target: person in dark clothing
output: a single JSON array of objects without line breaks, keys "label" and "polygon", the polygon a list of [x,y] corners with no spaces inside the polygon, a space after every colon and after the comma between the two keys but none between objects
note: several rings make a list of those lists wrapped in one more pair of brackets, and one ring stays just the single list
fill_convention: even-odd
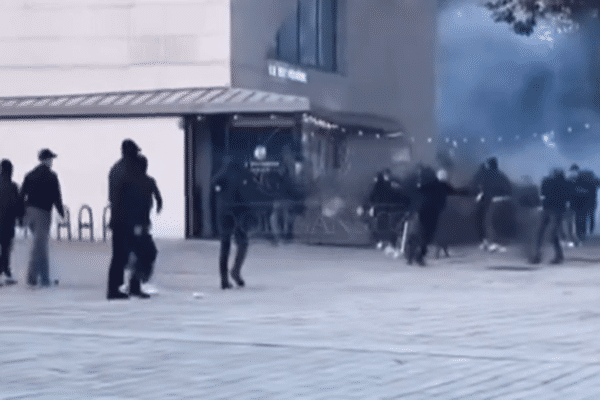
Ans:
[{"label": "person in dark clothing", "polygon": [[124,269],[128,263],[130,254],[134,247],[136,233],[141,235],[144,222],[148,217],[147,210],[143,205],[146,201],[140,184],[142,175],[138,157],[140,149],[136,143],[130,139],[126,139],[121,143],[122,157],[111,169],[109,173],[109,199],[111,210],[111,217],[109,225],[112,231],[112,256],[108,276],[107,299],[128,299],[130,295],[148,299],[150,295],[142,291],[139,279],[132,273],[129,284],[129,294],[122,293],[119,289],[124,280]]},{"label": "person in dark clothing", "polygon": [[46,287],[50,285],[48,252],[49,236],[51,221],[51,212],[53,205],[64,219],[64,210],[60,185],[56,173],[51,170],[53,159],[58,156],[48,149],[44,149],[39,152],[38,157],[40,164],[26,175],[21,190],[21,196],[25,202],[26,208],[25,217],[26,223],[33,234],[33,242],[27,277],[27,284],[34,287],[40,278],[42,286]]},{"label": "person in dark clothing", "polygon": [[396,257],[397,253],[395,249],[397,244],[399,233],[396,226],[400,219],[399,214],[407,210],[410,204],[410,198],[404,193],[403,188],[399,181],[393,178],[389,169],[385,170],[377,174],[374,185],[369,198],[370,214],[374,219],[375,224],[374,235],[378,249],[382,249],[387,243],[386,252],[392,252]]},{"label": "person in dark clothing", "polygon": [[555,253],[555,257],[551,262],[555,264],[561,263],[564,259],[564,257],[559,238],[559,229],[567,203],[572,195],[572,187],[566,179],[563,170],[554,169],[551,176],[545,178],[542,182],[541,189],[543,209],[541,219],[541,224],[538,232],[535,253],[531,263],[537,264],[541,262],[541,248],[545,233],[549,225],[551,226],[551,238]]},{"label": "person in dark clothing", "polygon": [[0,277],[3,273],[6,277],[4,284],[9,285],[13,285],[18,282],[13,278],[10,268],[10,255],[12,250],[16,221],[22,219],[24,215],[24,205],[17,184],[12,181],[13,165],[9,160],[3,159],[0,163],[0,262]]},{"label": "person in dark clothing", "polygon": [[[435,180],[429,180],[420,186],[419,190],[422,200],[419,207],[418,216],[420,227],[420,236],[417,249],[411,250],[408,257],[408,263],[411,264],[414,257],[419,265],[424,266],[425,264],[424,258],[427,254],[428,246],[432,243],[439,219],[439,217],[445,207],[448,196],[455,195],[466,196],[471,195],[472,191],[468,189],[456,189],[447,183],[448,176],[446,171],[442,169],[437,172],[437,176]],[[413,240],[413,247],[415,242]]]},{"label": "person in dark clothing", "polygon": [[494,242],[493,233],[493,229],[488,229],[488,223],[490,207],[494,201],[498,201],[511,195],[512,193],[512,186],[509,180],[498,168],[498,162],[495,157],[491,157],[482,165],[475,175],[472,181],[472,186],[479,194],[476,199],[477,203],[475,214],[476,223],[479,239],[481,242],[480,249],[494,251],[502,248]]},{"label": "person in dark clothing", "polygon": [[577,186],[584,188],[583,204],[580,221],[580,230],[584,238],[588,235],[592,234],[595,228],[595,213],[597,206],[597,190],[600,185],[600,182],[593,172],[588,170],[584,170],[579,173],[577,181],[576,180]]},{"label": "person in dark clothing", "polygon": [[[133,192],[141,194],[137,201],[141,204],[135,208],[139,213],[134,216],[134,220],[130,223],[134,226],[134,233],[132,249],[136,257],[136,260],[133,267],[133,273],[139,282],[147,283],[152,275],[154,262],[158,253],[150,231],[151,227],[151,220],[150,216],[153,205],[153,200],[155,200],[157,213],[162,211],[163,204],[162,197],[156,183],[155,179],[147,175],[148,161],[145,156],[139,155],[137,159],[139,170],[134,171],[139,175],[136,184],[139,185],[139,192]],[[134,292],[138,293],[135,281],[134,284]],[[146,297],[143,293],[141,297]]]},{"label": "person in dark clothing", "polygon": [[220,237],[220,247],[219,268],[222,290],[232,288],[228,278],[229,273],[228,266],[232,234],[237,245],[237,253],[230,274],[235,283],[240,287],[246,286],[240,272],[247,253],[249,244],[248,233],[251,224],[259,222],[253,214],[250,205],[250,199],[261,202],[265,197],[257,190],[253,174],[244,167],[241,162],[226,155],[223,159],[223,166],[214,176],[212,183],[217,196],[217,215]]}]

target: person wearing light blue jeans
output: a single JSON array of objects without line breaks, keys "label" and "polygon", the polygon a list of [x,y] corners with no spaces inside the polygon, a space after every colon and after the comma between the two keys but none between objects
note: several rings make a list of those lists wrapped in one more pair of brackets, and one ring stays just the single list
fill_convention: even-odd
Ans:
[{"label": "person wearing light blue jeans", "polygon": [[33,234],[33,241],[27,279],[27,283],[31,286],[35,286],[39,277],[42,286],[50,286],[49,273],[48,246],[51,216],[53,205],[64,219],[64,210],[59,181],[56,173],[52,171],[53,159],[58,156],[48,149],[44,149],[39,152],[38,157],[40,164],[26,175],[21,190],[21,196],[25,201],[26,209],[25,218],[26,224],[31,230]]}]

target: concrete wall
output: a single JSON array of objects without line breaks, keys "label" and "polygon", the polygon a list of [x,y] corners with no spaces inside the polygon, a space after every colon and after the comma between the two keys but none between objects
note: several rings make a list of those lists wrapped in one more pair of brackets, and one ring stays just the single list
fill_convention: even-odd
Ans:
[{"label": "concrete wall", "polygon": [[[179,128],[179,118],[148,118],[144,119],[103,119],[4,121],[0,122],[0,158],[9,158],[14,164],[14,179],[20,186],[26,173],[38,165],[37,154],[41,148],[48,147],[58,154],[53,167],[59,177],[64,203],[71,209],[71,229],[77,237],[77,214],[82,204],[89,204],[93,210],[95,238],[102,239],[102,210],[108,203],[108,173],[111,167],[120,157],[120,144],[123,139],[131,138],[138,143],[149,160],[148,173],[156,179],[164,201],[164,208],[160,216],[152,212],[153,234],[158,237],[169,238],[185,238],[184,147],[184,132]],[[84,237],[88,238],[88,231],[84,230]],[[64,229],[61,234],[66,235]]]},{"label": "concrete wall", "polygon": [[0,96],[60,94],[179,87],[228,85],[230,81],[230,11],[229,0],[3,0],[0,4]]},{"label": "concrete wall", "polygon": [[329,73],[302,67],[298,67],[308,73],[308,83],[300,83],[269,76],[267,60],[275,54],[277,31],[295,8],[296,0],[232,0],[232,83],[237,86],[257,88],[275,92],[297,94],[309,97],[312,105],[343,112],[370,113],[399,120],[406,128],[408,133],[416,137],[415,145],[416,157],[422,159],[432,159],[434,146],[426,141],[436,133],[434,109],[435,105],[435,89],[436,1],[432,0],[338,0],[338,43],[337,56],[339,69],[338,73]]}]

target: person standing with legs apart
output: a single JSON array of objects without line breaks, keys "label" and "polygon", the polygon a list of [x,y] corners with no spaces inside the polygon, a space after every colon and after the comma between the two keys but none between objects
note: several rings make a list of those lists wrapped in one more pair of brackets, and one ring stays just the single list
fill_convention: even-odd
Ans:
[{"label": "person standing with legs apart", "polygon": [[541,192],[543,199],[543,208],[540,227],[538,233],[535,252],[532,263],[537,264],[541,262],[541,250],[546,230],[550,224],[551,228],[551,239],[555,252],[555,256],[551,263],[556,264],[562,263],[564,259],[562,248],[560,244],[559,231],[562,219],[566,209],[567,202],[571,199],[572,193],[572,185],[567,181],[563,170],[559,169],[554,169],[551,175],[542,181]]},{"label": "person standing with legs apart", "polygon": [[[108,276],[107,299],[128,299],[129,295],[121,292],[119,288],[124,282],[124,270],[129,260],[129,255],[133,250],[135,230],[135,226],[140,225],[146,211],[141,207],[143,194],[139,183],[142,175],[138,157],[140,149],[136,143],[130,139],[126,139],[121,144],[122,157],[111,169],[109,175],[109,199],[111,210],[111,217],[109,225],[112,231],[112,256]],[[141,291],[139,280],[132,274],[129,285],[131,295],[143,298],[150,298],[148,294]]]},{"label": "person standing with legs apart", "polygon": [[15,222],[18,220],[22,221],[24,214],[24,205],[17,184],[12,181],[13,165],[9,160],[5,159],[0,162],[0,262],[0,277],[3,273],[6,277],[4,284],[9,285],[13,285],[18,282],[13,278],[10,268],[10,256],[12,248],[15,230]]},{"label": "person standing with legs apart", "polygon": [[60,186],[56,173],[51,170],[54,158],[58,156],[49,149],[44,149],[39,152],[38,157],[40,164],[26,175],[21,189],[26,208],[25,216],[26,224],[33,233],[33,242],[27,278],[28,285],[33,286],[37,285],[39,278],[43,287],[50,286],[48,250],[52,206],[56,208],[61,217],[64,218],[64,211]]},{"label": "person standing with legs apart", "polygon": [[247,231],[249,227],[249,222],[252,218],[251,209],[249,205],[249,196],[255,195],[255,199],[260,200],[260,194],[255,190],[253,176],[240,162],[232,160],[231,156],[226,155],[223,159],[223,166],[213,179],[213,186],[217,195],[217,215],[221,242],[220,249],[219,268],[221,280],[221,289],[233,288],[228,279],[228,263],[231,244],[231,236],[233,235],[237,245],[237,253],[230,273],[233,280],[240,287],[244,287],[245,283],[241,276],[240,272],[247,253],[249,243]]}]

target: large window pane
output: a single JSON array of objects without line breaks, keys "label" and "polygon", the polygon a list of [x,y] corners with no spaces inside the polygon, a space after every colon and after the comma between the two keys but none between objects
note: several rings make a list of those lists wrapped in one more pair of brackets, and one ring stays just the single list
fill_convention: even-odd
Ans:
[{"label": "large window pane", "polygon": [[299,36],[300,58],[300,63],[304,65],[317,66],[317,0],[299,0],[299,5],[298,9],[299,15]]},{"label": "large window pane", "polygon": [[337,13],[336,0],[319,0],[318,21],[318,48],[319,66],[324,69],[330,71],[334,71],[336,68],[336,32],[337,28],[336,24],[337,18]]},{"label": "large window pane", "polygon": [[296,13],[292,13],[285,21],[278,33],[277,40],[277,53],[279,59],[293,64],[299,64],[298,53],[298,19]]}]

